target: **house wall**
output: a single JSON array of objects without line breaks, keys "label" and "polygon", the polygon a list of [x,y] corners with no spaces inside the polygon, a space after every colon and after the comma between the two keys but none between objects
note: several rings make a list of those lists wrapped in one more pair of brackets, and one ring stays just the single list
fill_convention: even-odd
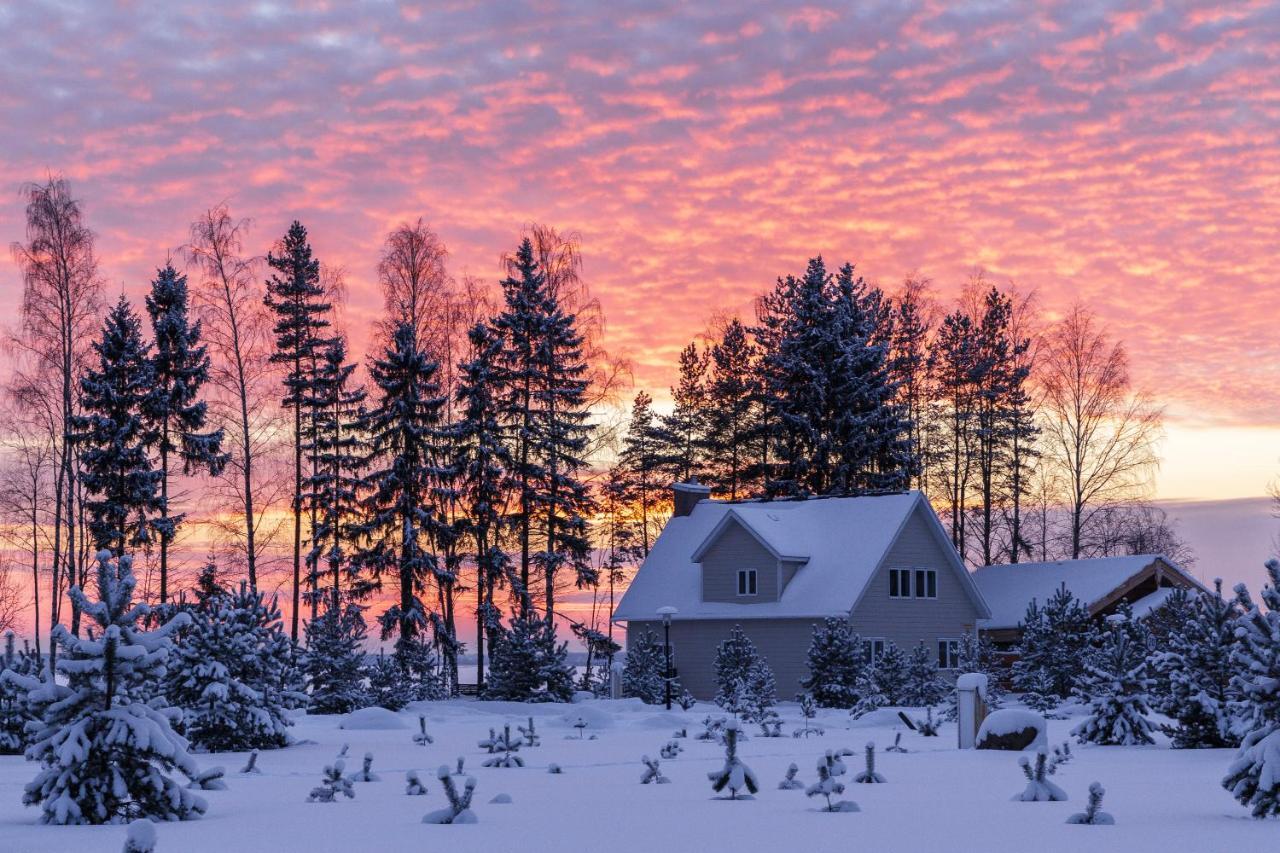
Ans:
[{"label": "house wall", "polygon": [[[810,644],[813,627],[822,620],[799,619],[795,620],[748,619],[740,621],[717,620],[674,621],[671,628],[671,639],[674,661],[681,685],[698,699],[708,700],[714,698],[717,689],[714,676],[714,661],[718,645],[727,639],[735,626],[740,626],[769,664],[775,676],[778,699],[789,700],[802,689],[799,681],[807,675],[806,654]],[[660,621],[648,622],[630,622],[627,626],[628,648],[645,629],[653,630],[661,642],[663,627]]]},{"label": "house wall", "polygon": [[[865,638],[878,637],[893,642],[907,652],[923,641],[935,656],[939,638],[956,638],[974,631],[979,614],[948,557],[949,543],[940,542],[933,525],[923,516],[918,506],[905,524],[897,540],[891,547],[851,615],[852,627]],[[890,598],[889,570],[893,568],[919,568],[936,569],[938,578],[936,599]]]},{"label": "house wall", "polygon": [[[734,520],[722,531],[720,536],[704,553],[702,563],[703,601],[736,603],[748,606],[753,603],[777,601],[780,578],[779,561],[749,532]],[[757,569],[757,596],[737,596],[737,573],[739,569]]]}]

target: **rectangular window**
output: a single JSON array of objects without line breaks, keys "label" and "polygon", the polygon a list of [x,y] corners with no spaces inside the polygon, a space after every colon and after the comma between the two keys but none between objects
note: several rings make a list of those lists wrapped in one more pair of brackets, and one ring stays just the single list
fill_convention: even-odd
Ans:
[{"label": "rectangular window", "polygon": [[738,570],[738,595],[743,596],[753,596],[757,595],[757,571],[753,569]]},{"label": "rectangular window", "polygon": [[959,668],[959,657],[960,641],[957,639],[946,639],[940,638],[938,641],[938,664],[939,668],[949,670]]},{"label": "rectangular window", "polygon": [[863,640],[863,647],[864,657],[868,663],[874,663],[884,653],[885,647],[885,640],[882,638],[869,638]]},{"label": "rectangular window", "polygon": [[936,570],[918,569],[914,571],[915,577],[915,597],[920,598],[937,598],[937,575]]},{"label": "rectangular window", "polygon": [[905,569],[890,569],[890,597],[897,598],[906,598],[911,597],[911,570]]}]

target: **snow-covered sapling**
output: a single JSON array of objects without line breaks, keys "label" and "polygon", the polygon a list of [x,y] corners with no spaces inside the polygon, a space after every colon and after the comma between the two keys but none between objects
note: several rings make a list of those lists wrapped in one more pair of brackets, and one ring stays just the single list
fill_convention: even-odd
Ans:
[{"label": "snow-covered sapling", "polygon": [[675,700],[682,710],[687,711],[691,709],[695,706],[697,701],[695,697],[686,689],[681,692],[679,696]]},{"label": "snow-covered sapling", "polygon": [[1093,782],[1089,788],[1089,798],[1085,812],[1071,815],[1067,820],[1067,824],[1100,825],[1114,825],[1115,821],[1111,814],[1101,811],[1102,801],[1106,790],[1097,782]]},{"label": "snow-covered sapling", "polygon": [[478,742],[478,747],[486,750],[488,754],[492,754],[498,751],[499,738],[497,736],[494,728],[490,728],[488,738]]},{"label": "snow-covered sapling", "polygon": [[669,778],[665,777],[660,770],[660,762],[645,755],[641,758],[646,768],[641,779],[641,784],[666,784],[670,782]]},{"label": "snow-covered sapling", "polygon": [[528,726],[517,726],[519,732],[524,739],[524,745],[528,747],[536,747],[540,745],[540,737],[535,729],[533,717],[531,716],[527,718],[528,722]]},{"label": "snow-covered sapling", "polygon": [[862,784],[885,783],[886,778],[875,770],[875,748],[873,742],[867,742],[865,749],[865,770],[854,777],[854,782]]},{"label": "snow-covered sapling", "polygon": [[563,774],[562,768],[556,763],[551,763],[548,767],[548,774],[558,775]]},{"label": "snow-covered sapling", "polygon": [[348,754],[350,748],[348,743],[343,743],[336,757],[337,760],[345,760]]},{"label": "snow-covered sapling", "polygon": [[492,757],[483,762],[483,767],[504,768],[523,767],[524,763],[522,758],[515,754],[520,748],[520,742],[519,738],[512,736],[509,725],[504,725],[503,734],[493,741],[493,747],[491,751],[495,753]]},{"label": "snow-covered sapling", "polygon": [[260,774],[261,770],[257,766],[257,761],[259,754],[259,750],[255,749],[250,752],[246,765],[239,770],[240,774]]},{"label": "snow-covered sapling", "polygon": [[476,824],[477,819],[470,807],[476,785],[475,777],[467,777],[463,791],[459,793],[447,766],[442,765],[436,773],[443,787],[449,804],[447,808],[431,812],[423,817],[423,823],[434,824]]},{"label": "snow-covered sapling", "polygon": [[411,796],[419,796],[427,794],[427,787],[422,783],[416,770],[411,770],[406,772],[406,785],[405,794]]},{"label": "snow-covered sapling", "polygon": [[322,781],[320,785],[312,789],[307,798],[307,802],[333,803],[339,794],[354,800],[355,794],[352,781],[344,776],[345,762],[337,759],[332,765],[325,765]]},{"label": "snow-covered sapling", "polygon": [[770,707],[762,710],[760,716],[759,723],[761,727],[761,737],[772,738],[782,737],[782,727],[783,723],[776,710]]},{"label": "snow-covered sapling", "polygon": [[669,760],[676,758],[683,749],[676,741],[672,740],[662,747],[660,751],[661,758]]},{"label": "snow-covered sapling", "polygon": [[719,792],[728,787],[730,794],[729,799],[739,799],[738,792],[744,789],[750,794],[756,794],[759,788],[758,781],[753,771],[737,757],[737,746],[740,734],[739,724],[734,720],[726,723],[723,731],[726,754],[723,767],[719,770],[707,774],[712,783],[714,791]]},{"label": "snow-covered sapling", "polygon": [[188,788],[195,790],[226,790],[227,788],[224,778],[225,774],[224,768],[220,766],[215,766],[199,772],[190,777]]},{"label": "snow-covered sapling", "polygon": [[583,739],[585,736],[585,731],[588,727],[588,723],[583,717],[577,717],[574,721],[572,725],[578,732],[578,739]]},{"label": "snow-covered sapling", "polygon": [[915,721],[915,728],[918,733],[926,737],[935,737],[939,736],[939,722],[934,720],[932,713],[932,707],[926,708],[926,717],[922,719],[917,718]]},{"label": "snow-covered sapling", "polygon": [[722,717],[714,718],[709,715],[701,722],[704,728],[697,736],[697,740],[721,742],[723,733],[726,722],[726,718]]},{"label": "snow-covered sapling", "polygon": [[371,752],[366,752],[364,756],[361,769],[352,775],[352,780],[358,782],[368,782],[377,781],[381,778],[371,770],[373,757]]},{"label": "snow-covered sapling", "polygon": [[132,821],[127,828],[125,844],[122,849],[122,853],[154,853],[156,846],[156,834],[154,824],[149,819],[143,818]]},{"label": "snow-covered sapling", "polygon": [[674,731],[671,738],[687,738],[687,728],[682,728]]},{"label": "snow-covered sapling", "polygon": [[1071,730],[1081,743],[1127,746],[1153,743],[1152,733],[1154,726],[1146,716],[1148,709],[1147,700],[1152,681],[1148,676],[1148,632],[1142,623],[1123,612],[1108,617],[1102,647],[1085,665],[1085,670],[1073,691],[1089,703],[1090,714]]},{"label": "snow-covered sapling", "polygon": [[419,732],[413,736],[413,742],[418,745],[425,746],[434,742],[432,736],[427,733],[426,726],[425,716],[419,715],[418,719],[419,725]]},{"label": "snow-covered sapling", "polygon": [[886,752],[903,753],[907,753],[908,751],[905,747],[901,746],[901,742],[902,732],[895,732],[895,738],[893,744],[886,747]]},{"label": "snow-covered sapling", "polygon": [[791,763],[787,769],[785,777],[778,784],[779,790],[795,790],[805,788],[804,784],[796,778],[798,771],[798,767],[795,763]]},{"label": "snow-covered sapling", "polygon": [[1070,762],[1074,757],[1070,747],[1069,742],[1063,742],[1062,746],[1055,746],[1053,749],[1053,756],[1052,760],[1054,768],[1060,765]]},{"label": "snow-covered sapling", "polygon": [[817,703],[812,694],[807,691],[798,695],[799,707],[803,722],[801,727],[794,730],[793,737],[807,737],[811,735],[823,735],[825,730],[815,722],[818,711]]},{"label": "snow-covered sapling", "polygon": [[832,754],[829,750],[826,755],[817,762],[818,781],[806,789],[806,796],[810,797],[819,796],[824,796],[826,803],[824,811],[831,812],[855,812],[860,810],[855,802],[842,800],[832,802],[832,796],[842,794],[845,789],[844,785],[838,781],[833,773]]},{"label": "snow-covered sapling", "polygon": [[456,768],[455,775],[463,775],[464,771],[464,757],[460,756],[456,759]]},{"label": "snow-covered sapling", "polygon": [[1042,748],[1037,753],[1034,764],[1024,755],[1018,761],[1027,780],[1025,790],[1011,798],[1016,801],[1031,802],[1056,802],[1068,800],[1067,793],[1047,778],[1056,772],[1057,762],[1050,759],[1046,750]]}]

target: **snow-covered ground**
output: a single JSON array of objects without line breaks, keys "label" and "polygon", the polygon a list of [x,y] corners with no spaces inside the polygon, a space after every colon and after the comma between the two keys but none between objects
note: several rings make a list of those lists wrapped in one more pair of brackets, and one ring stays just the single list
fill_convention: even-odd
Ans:
[{"label": "snow-covered ground", "polygon": [[[339,729],[340,717],[300,716],[294,735],[305,743],[259,756],[260,775],[239,776],[243,753],[198,756],[202,766],[222,765],[228,770],[228,790],[205,792],[210,812],[200,821],[159,825],[157,853],[237,853],[293,851],[324,853],[518,850],[522,853],[607,850],[611,853],[863,850],[1022,853],[1028,850],[1073,852],[1266,850],[1280,845],[1280,821],[1255,821],[1218,785],[1231,755],[1226,750],[1173,751],[1165,744],[1139,748],[1071,746],[1076,757],[1053,778],[1071,797],[1065,803],[1023,803],[1010,800],[1025,784],[1015,753],[958,751],[954,724],[944,724],[940,738],[924,738],[909,731],[885,711],[853,723],[842,713],[824,712],[825,737],[765,739],[752,726],[739,754],[761,779],[762,791],[753,801],[721,801],[712,792],[706,773],[722,765],[722,747],[694,739],[712,705],[671,713],[629,700],[534,706],[466,701],[421,704],[399,714],[403,729]],[[22,788],[36,769],[19,757],[0,756],[0,853],[119,852],[125,827],[47,827],[36,824],[38,810],[21,805]],[[776,788],[793,761],[806,785],[815,780],[815,762],[825,748],[850,747],[845,797],[860,804],[860,813],[826,814],[802,791]],[[421,817],[446,803],[434,769],[461,756],[478,783],[472,808],[480,822],[472,826],[423,825]],[[372,752],[379,781],[356,784],[356,798],[331,804],[308,804],[305,797],[344,743],[349,744],[348,772],[358,770],[365,751]],[[533,714],[543,745],[519,751],[527,766],[515,769],[483,768],[484,751],[476,746],[492,727],[520,723]],[[642,754],[656,757],[677,727],[690,731],[679,757],[660,763],[669,785],[640,785]],[[1089,783],[1097,780],[1106,788],[1105,810],[1116,816],[1116,827],[1066,825],[1067,816],[1084,808]],[[868,740],[877,743],[877,769],[888,779],[884,785],[852,785]],[[405,796],[405,774],[416,769],[429,790],[427,796]],[[418,712],[425,713],[434,745],[414,745]],[[1066,741],[1071,720],[1049,721],[1050,744]],[[570,722],[581,715],[597,739],[579,739]],[[788,734],[799,722],[796,705],[782,706]],[[883,752],[899,730],[908,754]],[[499,793],[510,794],[512,804],[489,803]],[[550,763],[561,765],[562,775],[547,774]]]}]

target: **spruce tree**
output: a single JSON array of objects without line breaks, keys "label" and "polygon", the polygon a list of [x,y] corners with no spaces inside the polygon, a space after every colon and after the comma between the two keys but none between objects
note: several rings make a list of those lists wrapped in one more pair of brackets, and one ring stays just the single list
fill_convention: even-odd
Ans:
[{"label": "spruce tree", "polygon": [[153,518],[163,508],[159,491],[161,473],[153,468],[146,448],[155,440],[144,413],[151,407],[156,390],[154,369],[149,356],[149,346],[143,341],[138,317],[123,295],[106,319],[101,338],[93,343],[97,364],[87,370],[81,381],[83,414],[74,418],[82,468],[81,480],[87,495],[83,503],[89,517],[89,531],[96,548],[109,548],[116,556],[123,555],[125,548],[150,543]]},{"label": "spruce tree", "polygon": [[[1052,694],[1060,699],[1068,697],[1082,675],[1096,636],[1096,630],[1088,610],[1063,586],[1041,607],[1035,600],[1030,603],[1021,625],[1023,634],[1018,647],[1018,658],[1013,667],[1013,682],[1022,691],[1032,689],[1032,681],[1048,676]],[[1043,690],[1043,680],[1034,686]]]},{"label": "spruce tree", "polygon": [[934,651],[922,643],[918,643],[907,657],[902,698],[902,704],[917,706],[932,706],[944,699],[946,688],[939,675],[937,658]]},{"label": "spruce tree", "polygon": [[222,451],[222,429],[206,430],[207,404],[199,398],[202,387],[209,377],[209,358],[201,341],[201,323],[191,323],[189,316],[187,278],[168,264],[158,271],[145,302],[153,332],[153,348],[151,360],[155,386],[145,413],[154,432],[160,459],[160,515],[153,522],[159,541],[159,597],[162,604],[168,600],[170,546],[186,515],[171,512],[169,487],[171,456],[178,454],[184,475],[202,471],[217,477],[230,457]]},{"label": "spruce tree", "polygon": [[490,677],[485,692],[486,699],[532,702],[569,701],[573,692],[573,672],[567,661],[567,644],[557,644],[554,624],[550,619],[517,616],[511,620],[510,628],[501,635],[493,649]]},{"label": "spruce tree", "polygon": [[622,499],[634,504],[639,513],[640,559],[647,557],[659,523],[658,505],[664,500],[668,483],[662,467],[663,449],[661,427],[652,409],[653,397],[641,390],[634,398],[627,430],[619,456],[620,480],[623,487]]},{"label": "spruce tree", "polygon": [[808,674],[800,685],[810,693],[820,707],[837,708],[851,708],[858,702],[858,677],[866,662],[862,641],[858,634],[853,632],[848,619],[840,617],[828,617],[822,625],[814,627],[812,640],[807,653]]},{"label": "spruce tree", "polygon": [[27,649],[17,650],[13,631],[6,631],[4,637],[4,649],[0,659],[0,755],[21,755],[27,743],[26,725],[33,717],[27,699],[31,679],[39,679],[41,667],[38,658]]},{"label": "spruce tree", "polygon": [[776,702],[776,683],[769,665],[739,626],[735,626],[727,639],[720,644],[715,655],[714,666],[717,693],[714,699],[717,705],[726,708],[732,707],[747,722],[758,722],[761,714]]},{"label": "spruce tree", "polygon": [[1280,816],[1280,561],[1273,559],[1266,564],[1270,582],[1262,587],[1261,596],[1265,611],[1255,603],[1243,585],[1236,586],[1236,600],[1242,614],[1237,621],[1237,632],[1240,642],[1233,655],[1237,668],[1234,684],[1244,697],[1246,715],[1243,726],[1247,731],[1222,783],[1240,803],[1250,809],[1254,817]]},{"label": "spruce tree", "polygon": [[628,648],[622,676],[622,696],[639,698],[647,704],[661,704],[665,699],[665,649],[663,643],[653,631],[644,630]]},{"label": "spruce tree", "polygon": [[906,281],[901,294],[895,302],[888,365],[890,378],[896,389],[898,406],[903,417],[909,426],[906,451],[911,461],[909,481],[904,485],[926,490],[928,468],[931,457],[929,402],[931,397],[927,347],[931,329],[927,301],[927,280],[913,278]]},{"label": "spruce tree", "polygon": [[1177,724],[1162,726],[1174,748],[1215,748],[1238,747],[1240,742],[1239,728],[1242,698],[1234,679],[1236,672],[1235,654],[1240,642],[1235,630],[1241,613],[1235,601],[1224,599],[1221,592],[1222,581],[1217,579],[1214,595],[1200,594],[1191,599],[1191,611],[1184,620],[1165,635],[1163,650],[1154,656],[1154,665],[1168,689],[1157,708]]},{"label": "spruce tree", "polygon": [[676,482],[689,482],[696,479],[704,470],[704,449],[707,442],[707,371],[710,353],[701,349],[692,341],[680,352],[677,384],[670,389],[674,405],[672,413],[661,418],[658,434],[661,439],[661,452],[662,466],[668,480]]},{"label": "spruce tree", "polygon": [[406,679],[400,665],[380,651],[376,658],[372,659],[366,669],[368,680],[368,701],[370,705],[384,708],[393,711],[399,711],[417,698],[412,683]]},{"label": "spruce tree", "polygon": [[199,772],[184,740],[171,728],[168,710],[153,695],[155,682],[163,678],[173,646],[170,635],[190,618],[181,613],[156,630],[144,633],[137,624],[151,613],[148,605],[132,603],[135,581],[129,556],[114,559],[105,548],[97,556],[98,601],[92,600],[76,585],[67,590],[91,626],[92,638],[80,639],[60,625],[53,630],[53,639],[62,650],[55,663],[60,678],[39,682],[31,679],[28,698],[38,719],[26,757],[41,764],[40,773],[25,787],[24,804],[42,806],[41,822],[52,824],[90,824],[121,823],[140,818],[183,820],[199,817],[207,810],[206,802],[167,774],[176,769],[193,779]]},{"label": "spruce tree", "polygon": [[[887,642],[883,651],[874,661],[870,667],[870,675],[874,685],[874,692],[880,695],[884,704],[895,705],[904,704],[907,698],[907,676],[908,660],[906,655],[894,642]],[[859,690],[864,696],[872,692],[864,687]]]},{"label": "spruce tree", "polygon": [[276,350],[270,360],[285,367],[283,381],[285,392],[282,403],[293,415],[293,477],[292,508],[294,524],[293,537],[291,639],[298,640],[302,579],[302,530],[304,479],[303,469],[304,447],[311,424],[312,413],[309,404],[319,356],[326,339],[331,307],[320,277],[320,263],[313,256],[306,229],[295,220],[274,252],[268,253],[267,264],[273,271],[268,281],[264,303],[275,315]]},{"label": "spruce tree", "polygon": [[318,714],[342,714],[366,706],[368,698],[364,683],[364,654],[360,646],[366,636],[366,627],[359,605],[349,604],[339,609],[328,607],[315,619],[305,623],[306,651],[303,667],[310,697],[308,712]]},{"label": "spruce tree", "polygon": [[1076,695],[1089,703],[1089,715],[1071,731],[1080,742],[1104,745],[1152,744],[1153,725],[1148,718],[1147,692],[1149,688],[1147,635],[1140,623],[1136,622],[1125,607],[1120,612],[1108,618],[1097,653],[1091,656],[1075,689]]},{"label": "spruce tree", "polygon": [[748,496],[756,482],[756,461],[753,457],[752,442],[760,427],[758,412],[754,363],[756,351],[743,324],[735,318],[726,326],[720,340],[709,349],[710,373],[706,383],[703,446],[706,480],[717,492],[732,500]]}]

